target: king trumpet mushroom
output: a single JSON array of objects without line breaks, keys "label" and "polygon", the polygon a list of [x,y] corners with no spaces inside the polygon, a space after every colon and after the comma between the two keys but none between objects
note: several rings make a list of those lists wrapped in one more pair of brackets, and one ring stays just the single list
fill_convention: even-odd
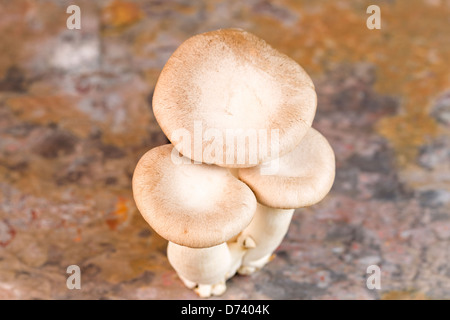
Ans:
[{"label": "king trumpet mushroom", "polygon": [[[310,128],[298,146],[291,152],[266,164],[249,168],[239,169],[238,174],[239,178],[249,186],[255,193],[258,203],[257,209],[254,218],[250,224],[240,235],[237,241],[248,249],[242,260],[242,264],[239,270],[239,274],[250,274],[264,266],[270,259],[274,250],[278,247],[288,230],[291,219],[295,209],[314,205],[323,199],[330,190],[333,184],[335,175],[335,158],[333,150],[326,139],[315,128]],[[260,173],[265,165],[274,168],[275,174],[269,175]]]},{"label": "king trumpet mushroom", "polygon": [[200,164],[193,164],[185,158],[178,158],[175,162],[172,157],[173,146],[169,144],[151,149],[141,158],[136,167],[132,181],[134,198],[137,206],[143,217],[158,234],[169,241],[168,250],[169,261],[187,287],[194,289],[201,297],[208,297],[212,294],[219,295],[225,291],[225,281],[234,264],[226,242],[241,232],[250,222],[255,212],[256,200],[254,195],[247,185],[237,179],[226,169],[214,165]]},{"label": "king trumpet mushroom", "polygon": [[[204,297],[221,294],[226,290],[225,281],[236,273],[248,274],[260,268],[266,263],[287,232],[294,209],[314,204],[326,195],[334,180],[334,154],[324,137],[311,127],[316,110],[317,98],[312,80],[296,62],[273,48],[263,40],[241,29],[223,29],[196,35],[182,43],[169,59],[161,72],[155,88],[152,104],[156,120],[172,144],[155,148],[147,152],[138,163],[133,178],[133,193],[139,211],[156,232],[169,241],[167,253],[169,261],[185,285]],[[274,163],[279,164],[278,171],[268,173],[265,169]]]},{"label": "king trumpet mushroom", "polygon": [[198,162],[209,163],[231,168],[254,166],[289,152],[297,146],[312,124],[316,109],[317,99],[312,80],[296,62],[274,49],[263,40],[252,34],[239,29],[223,29],[193,36],[180,45],[166,63],[158,79],[153,96],[153,110],[160,127],[177,150],[182,154]]}]

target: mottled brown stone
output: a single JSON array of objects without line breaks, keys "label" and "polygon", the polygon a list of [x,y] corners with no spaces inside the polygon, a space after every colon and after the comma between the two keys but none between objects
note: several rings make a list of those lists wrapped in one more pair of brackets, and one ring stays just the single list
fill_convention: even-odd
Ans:
[{"label": "mottled brown stone", "polygon": [[[450,9],[447,1],[413,0],[381,3],[382,30],[368,30],[365,25],[367,2],[363,1],[253,1],[77,1],[82,9],[82,27],[80,31],[66,29],[66,1],[16,1],[2,2],[2,12],[8,13],[0,21],[0,184],[0,299],[197,299],[196,294],[185,288],[169,264],[165,253],[167,242],[152,231],[136,210],[131,191],[131,176],[138,160],[148,149],[167,142],[152,114],[151,97],[159,72],[171,54],[182,41],[197,33],[224,27],[240,27],[254,33],[301,64],[312,77],[318,94],[318,111],[313,126],[326,136],[336,153],[336,181],[330,193],[319,205],[296,211],[288,234],[277,252],[277,257],[262,270],[250,277],[237,276],[229,281],[225,299],[450,299],[450,151],[448,58],[450,53],[447,28]],[[368,264],[378,264],[382,271],[382,290],[368,290],[365,285]],[[82,290],[68,290],[66,268],[73,264],[79,265],[82,273]]]}]

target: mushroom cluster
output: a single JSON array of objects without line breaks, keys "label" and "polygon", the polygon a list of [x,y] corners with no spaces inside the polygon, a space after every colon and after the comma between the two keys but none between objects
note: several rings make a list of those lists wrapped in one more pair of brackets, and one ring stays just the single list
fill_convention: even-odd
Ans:
[{"label": "mushroom cluster", "polygon": [[261,268],[272,259],[274,252],[286,234],[295,209],[310,206],[322,200],[332,187],[335,174],[335,160],[333,151],[326,139],[311,126],[316,111],[317,99],[312,80],[296,62],[274,49],[263,40],[241,29],[222,29],[197,35],[185,41],[172,55],[161,72],[153,97],[153,108],[156,119],[171,143],[151,149],[140,160],[133,175],[133,192],[136,204],[144,218],[156,232],[169,241],[167,252],[169,261],[184,284],[202,297],[223,294],[226,289],[225,281],[236,274],[249,275]]}]

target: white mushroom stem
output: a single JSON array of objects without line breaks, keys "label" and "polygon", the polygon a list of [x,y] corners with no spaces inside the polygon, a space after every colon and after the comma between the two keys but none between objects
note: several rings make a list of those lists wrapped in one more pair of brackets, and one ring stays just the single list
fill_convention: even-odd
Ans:
[{"label": "white mushroom stem", "polygon": [[226,287],[225,283],[232,261],[230,252],[226,243],[207,248],[191,248],[179,245],[169,241],[167,253],[169,262],[175,270],[180,278],[187,287],[194,290],[200,297],[208,298],[212,295],[221,295],[226,291]]},{"label": "white mushroom stem", "polygon": [[226,278],[227,280],[231,278],[237,273],[240,268],[242,264],[243,258],[246,252],[247,252],[247,248],[244,247],[240,245],[237,241],[237,236],[236,239],[228,241],[227,243],[231,257],[231,261],[230,265],[229,270],[227,273],[227,277]]},{"label": "white mushroom stem", "polygon": [[241,274],[248,275],[262,268],[265,264],[269,262],[273,253],[281,243],[287,232],[295,209],[276,209],[265,206],[258,203],[255,215],[248,227],[247,226],[238,238],[238,243],[243,247],[247,249],[243,257],[241,266],[238,271]]}]

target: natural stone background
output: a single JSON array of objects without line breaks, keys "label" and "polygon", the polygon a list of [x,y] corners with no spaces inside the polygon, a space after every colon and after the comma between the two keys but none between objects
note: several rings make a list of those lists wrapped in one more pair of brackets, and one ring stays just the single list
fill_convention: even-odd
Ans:
[{"label": "natural stone background", "polygon": [[[166,241],[153,232],[136,210],[131,194],[131,177],[137,161],[148,149],[167,142],[152,114],[151,103],[152,91],[164,63],[181,42],[194,34],[223,27],[241,27],[265,39],[276,48],[298,61],[313,78],[318,94],[318,112],[313,125],[328,138],[337,155],[337,176],[332,192],[319,204],[296,212],[288,236],[277,251],[277,258],[252,277],[237,276],[230,281],[224,299],[425,299],[450,298],[450,76],[449,0],[376,1],[381,8],[382,30],[368,30],[366,8],[375,1],[189,1],[62,1],[0,0],[0,299],[197,299],[196,295],[183,287],[165,257]],[[366,267],[376,263],[382,268],[382,291],[366,289]],[[77,3],[82,9],[82,30],[66,30],[66,7]],[[73,264],[80,265],[82,273],[82,290],[66,289],[66,267]]]}]

